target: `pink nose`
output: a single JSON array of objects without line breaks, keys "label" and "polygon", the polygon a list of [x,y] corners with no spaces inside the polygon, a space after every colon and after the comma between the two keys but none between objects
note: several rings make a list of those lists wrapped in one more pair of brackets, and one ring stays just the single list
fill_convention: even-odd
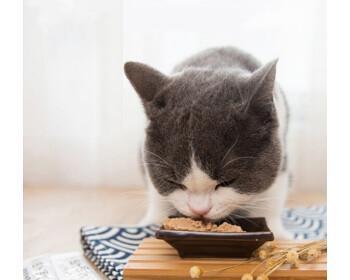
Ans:
[{"label": "pink nose", "polygon": [[188,205],[190,209],[193,213],[194,214],[198,216],[203,216],[207,214],[211,209],[211,207],[194,207],[190,205]]}]

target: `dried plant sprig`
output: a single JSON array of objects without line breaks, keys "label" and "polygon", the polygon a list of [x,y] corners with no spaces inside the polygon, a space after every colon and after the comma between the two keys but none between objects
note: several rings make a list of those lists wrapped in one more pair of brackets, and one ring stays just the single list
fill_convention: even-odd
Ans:
[{"label": "dried plant sprig", "polygon": [[192,266],[190,269],[190,274],[191,278],[199,278],[210,273],[217,273],[225,271],[225,270],[234,269],[239,266],[254,262],[258,262],[258,264],[249,272],[243,274],[240,280],[254,280],[254,275],[259,269],[264,268],[257,277],[256,280],[269,280],[268,276],[284,264],[289,264],[293,267],[298,267],[301,261],[310,262],[315,260],[321,256],[327,249],[327,240],[321,240],[308,243],[298,247],[292,248],[279,248],[273,243],[269,242],[262,246],[254,253],[252,258],[235,265],[233,265],[219,269],[211,270],[205,270],[198,266]]},{"label": "dried plant sprig", "polygon": [[202,268],[198,266],[192,266],[190,269],[190,277],[193,278],[200,278],[202,276],[203,272]]},{"label": "dried plant sprig", "polygon": [[265,259],[256,265],[250,272],[252,275],[260,268],[265,265],[268,265],[266,266],[270,267],[277,263],[283,256],[277,256],[277,258],[272,254],[270,254],[268,258]]},{"label": "dried plant sprig", "polygon": [[291,264],[293,266],[297,266],[299,261],[299,255],[298,250],[293,248],[289,250],[286,256],[286,259],[287,263]]},{"label": "dried plant sprig", "polygon": [[253,274],[249,273],[246,273],[242,275],[241,280],[254,280]]},{"label": "dried plant sprig", "polygon": [[[286,263],[290,263],[293,267],[298,267],[300,263],[300,255],[305,252],[307,252],[312,249],[326,249],[327,245],[326,240],[321,240],[323,241],[315,241],[304,245],[299,248],[294,248],[286,249],[286,251],[285,258],[282,258],[279,262],[272,266],[267,268],[262,274],[267,276],[274,272],[276,270],[282,265]],[[322,255],[320,254],[318,257]]]},{"label": "dried plant sprig", "polygon": [[263,273],[265,275],[269,275],[276,270],[283,264],[285,263],[285,259],[281,258],[280,260],[275,263],[271,266],[266,269]]},{"label": "dried plant sprig", "polygon": [[258,275],[256,279],[257,280],[269,280],[268,276],[264,274],[260,274],[262,275]]},{"label": "dried plant sprig", "polygon": [[261,249],[263,250],[259,250],[258,255],[258,256],[260,260],[264,260],[269,256],[269,252],[267,250]]},{"label": "dried plant sprig", "polygon": [[218,273],[226,270],[233,269],[240,266],[251,263],[251,262],[255,262],[257,260],[254,258],[247,260],[235,265],[233,265],[218,269],[206,270],[205,270],[199,266],[192,266],[189,273],[192,279],[193,278],[199,278],[205,274],[207,275],[209,273]]},{"label": "dried plant sprig", "polygon": [[300,255],[300,259],[304,261],[309,262],[315,259],[316,259],[322,255],[322,249],[316,248],[310,248],[310,249],[306,251],[301,253]]}]

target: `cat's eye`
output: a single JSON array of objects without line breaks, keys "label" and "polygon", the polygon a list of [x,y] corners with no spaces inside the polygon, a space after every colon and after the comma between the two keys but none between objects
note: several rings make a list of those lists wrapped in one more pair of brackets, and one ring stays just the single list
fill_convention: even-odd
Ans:
[{"label": "cat's eye", "polygon": [[173,185],[175,185],[183,190],[187,189],[185,188],[187,187],[182,184],[169,179],[164,179],[165,181]]},{"label": "cat's eye", "polygon": [[237,178],[232,178],[234,179],[226,180],[221,182],[215,186],[215,190],[216,190],[220,187],[225,187],[229,186],[235,182]]}]

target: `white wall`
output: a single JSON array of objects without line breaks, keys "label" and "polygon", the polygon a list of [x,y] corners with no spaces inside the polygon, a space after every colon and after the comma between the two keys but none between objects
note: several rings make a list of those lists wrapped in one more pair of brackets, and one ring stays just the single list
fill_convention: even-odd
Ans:
[{"label": "white wall", "polygon": [[137,164],[138,149],[144,124],[144,118],[140,102],[123,75],[121,64],[129,59],[148,63],[168,73],[174,65],[186,56],[210,46],[234,45],[249,51],[264,62],[279,56],[278,78],[288,95],[292,113],[290,145],[296,188],[325,190],[326,166],[326,108],[325,0],[298,1],[282,0],[233,0],[204,0],[102,1],[25,0],[24,75],[25,103],[24,122],[25,182],[29,185],[37,184],[75,186],[97,185],[114,186],[141,185],[142,179]]},{"label": "white wall", "polygon": [[24,5],[24,137],[24,178],[27,185],[85,186],[126,184],[139,182],[135,168],[136,156],[134,151],[136,143],[127,139],[132,136],[124,134],[123,129],[125,123],[122,119],[123,104],[121,91],[122,77],[122,47],[123,43],[122,24],[122,2],[111,0],[98,1],[86,0],[74,1],[64,0],[25,0]]}]

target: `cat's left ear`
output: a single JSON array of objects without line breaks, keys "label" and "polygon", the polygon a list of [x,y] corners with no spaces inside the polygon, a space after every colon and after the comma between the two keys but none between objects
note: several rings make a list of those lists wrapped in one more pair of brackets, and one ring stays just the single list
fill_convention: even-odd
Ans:
[{"label": "cat's left ear", "polygon": [[127,77],[138,94],[143,102],[145,103],[152,101],[159,91],[163,87],[168,83],[168,77],[157,70],[145,64],[136,62],[127,62],[124,66],[124,70]]},{"label": "cat's left ear", "polygon": [[248,87],[250,99],[249,101],[250,105],[255,104],[264,104],[262,103],[272,102],[273,98],[273,93],[275,84],[276,68],[277,63],[279,59],[276,59],[264,65],[255,71],[249,79],[248,83]]}]

